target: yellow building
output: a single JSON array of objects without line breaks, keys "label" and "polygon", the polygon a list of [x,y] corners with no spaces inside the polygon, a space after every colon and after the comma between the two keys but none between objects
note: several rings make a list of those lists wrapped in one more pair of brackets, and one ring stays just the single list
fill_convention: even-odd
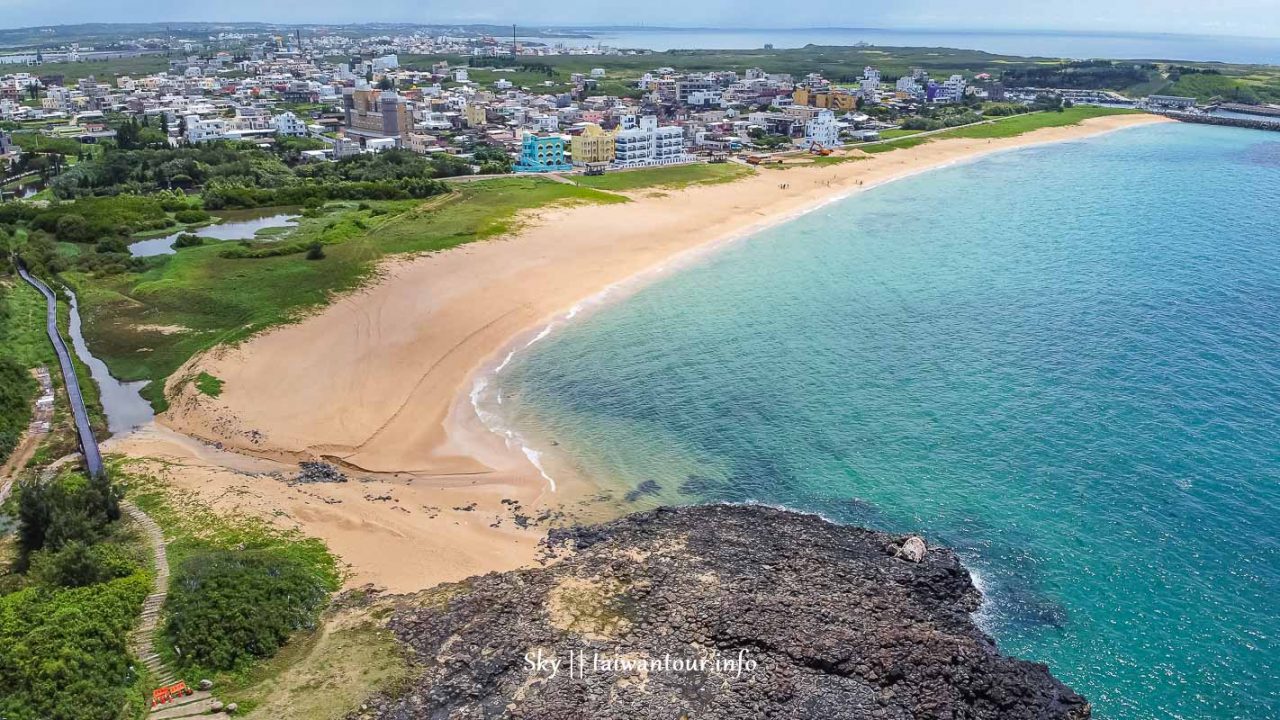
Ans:
[{"label": "yellow building", "polygon": [[590,163],[606,163],[614,161],[616,148],[614,132],[607,132],[594,123],[588,123],[581,134],[572,137],[570,150],[573,164],[578,165],[584,165]]},{"label": "yellow building", "polygon": [[484,126],[487,122],[487,115],[485,106],[472,103],[465,105],[464,116],[465,120],[468,127],[473,128]]},{"label": "yellow building", "polygon": [[809,106],[847,112],[856,110],[856,95],[847,91],[835,89],[827,92],[818,92],[803,87],[794,89],[793,96],[793,102],[798,105]]}]

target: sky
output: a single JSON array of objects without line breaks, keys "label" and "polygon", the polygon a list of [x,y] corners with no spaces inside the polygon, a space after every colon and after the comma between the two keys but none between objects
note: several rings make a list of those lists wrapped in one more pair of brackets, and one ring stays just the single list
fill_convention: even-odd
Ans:
[{"label": "sky", "polygon": [[1280,0],[807,0],[798,4],[771,0],[648,0],[625,2],[594,0],[485,0],[467,3],[417,0],[266,2],[259,0],[207,0],[195,3],[143,0],[0,0],[0,27],[89,22],[204,21],[250,21],[328,23],[391,21],[433,23],[518,23],[530,25],[630,25],[744,28],[849,27],[911,29],[1113,31],[1280,37]]}]

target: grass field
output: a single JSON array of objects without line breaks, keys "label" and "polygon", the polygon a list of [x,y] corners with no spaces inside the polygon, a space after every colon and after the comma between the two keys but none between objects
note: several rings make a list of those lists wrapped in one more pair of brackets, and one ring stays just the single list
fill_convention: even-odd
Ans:
[{"label": "grass field", "polygon": [[1043,128],[1074,125],[1091,118],[1119,114],[1133,114],[1141,111],[1125,109],[1080,106],[1066,109],[1061,112],[1039,112],[998,118],[988,123],[977,124],[925,135],[916,133],[888,142],[858,147],[864,152],[879,153],[912,147],[938,139],[959,138],[990,139],[1012,137]]},{"label": "grass field", "polygon": [[35,72],[42,76],[62,75],[64,84],[71,84],[91,75],[99,82],[114,83],[117,78],[123,76],[137,77],[167,70],[169,66],[168,58],[163,55],[146,55],[136,57],[76,62],[53,62],[40,65]]},{"label": "grass field", "polygon": [[918,130],[912,130],[897,128],[896,128],[879,131],[880,138],[886,140],[899,138],[917,134],[922,131]]},{"label": "grass field", "polygon": [[144,393],[158,409],[164,408],[163,381],[191,356],[220,343],[233,343],[267,327],[292,321],[307,311],[325,305],[333,295],[354,288],[369,278],[378,260],[390,254],[436,251],[503,234],[516,226],[519,211],[556,203],[600,203],[627,202],[623,196],[537,178],[509,178],[458,185],[453,193],[423,202],[368,203],[368,211],[342,205],[319,218],[307,219],[285,242],[304,247],[315,239],[325,243],[325,259],[311,261],[300,253],[256,258],[227,258],[223,252],[240,244],[213,242],[156,259],[154,267],[143,273],[97,278],[75,273],[63,274],[76,288],[83,304],[86,339],[118,379],[152,379]]},{"label": "grass field", "polygon": [[625,191],[644,188],[657,188],[676,189],[698,184],[713,184],[733,181],[751,173],[750,169],[736,163],[702,164],[693,164],[608,172],[603,175],[575,177],[575,182],[582,186],[601,190],[616,191]]}]

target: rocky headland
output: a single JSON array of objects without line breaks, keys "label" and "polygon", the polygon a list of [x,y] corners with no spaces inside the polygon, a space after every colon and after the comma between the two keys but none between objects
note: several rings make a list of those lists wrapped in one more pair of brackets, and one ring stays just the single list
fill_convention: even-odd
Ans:
[{"label": "rocky headland", "polygon": [[402,720],[422,718],[528,718],[532,720],[619,718],[642,720],[777,718],[814,720],[939,718],[1088,719],[1089,702],[1053,677],[1045,665],[1004,656],[970,618],[981,597],[953,551],[926,547],[920,539],[831,524],[817,517],[758,506],[714,505],[644,512],[601,525],[553,531],[547,542],[548,564],[540,568],[490,574],[424,593],[401,605],[388,622],[421,669],[411,687],[397,697],[372,700],[358,717]]}]

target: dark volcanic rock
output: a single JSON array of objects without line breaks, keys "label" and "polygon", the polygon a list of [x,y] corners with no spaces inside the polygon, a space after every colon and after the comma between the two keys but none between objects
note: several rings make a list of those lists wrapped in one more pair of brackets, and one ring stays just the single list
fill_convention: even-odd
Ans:
[{"label": "dark volcanic rock", "polygon": [[395,613],[389,625],[413,650],[424,671],[405,696],[372,702],[364,716],[401,720],[412,718],[527,718],[531,720],[610,718],[677,720],[773,718],[803,720],[943,718],[956,719],[1089,718],[1087,701],[1051,676],[1046,666],[1003,656],[970,619],[981,598],[952,551],[930,547],[919,564],[896,556],[907,538],[828,523],[816,517],[762,507],[716,505],[644,512],[599,526],[553,531],[548,546],[565,558],[545,568],[486,575],[427,595]]}]

